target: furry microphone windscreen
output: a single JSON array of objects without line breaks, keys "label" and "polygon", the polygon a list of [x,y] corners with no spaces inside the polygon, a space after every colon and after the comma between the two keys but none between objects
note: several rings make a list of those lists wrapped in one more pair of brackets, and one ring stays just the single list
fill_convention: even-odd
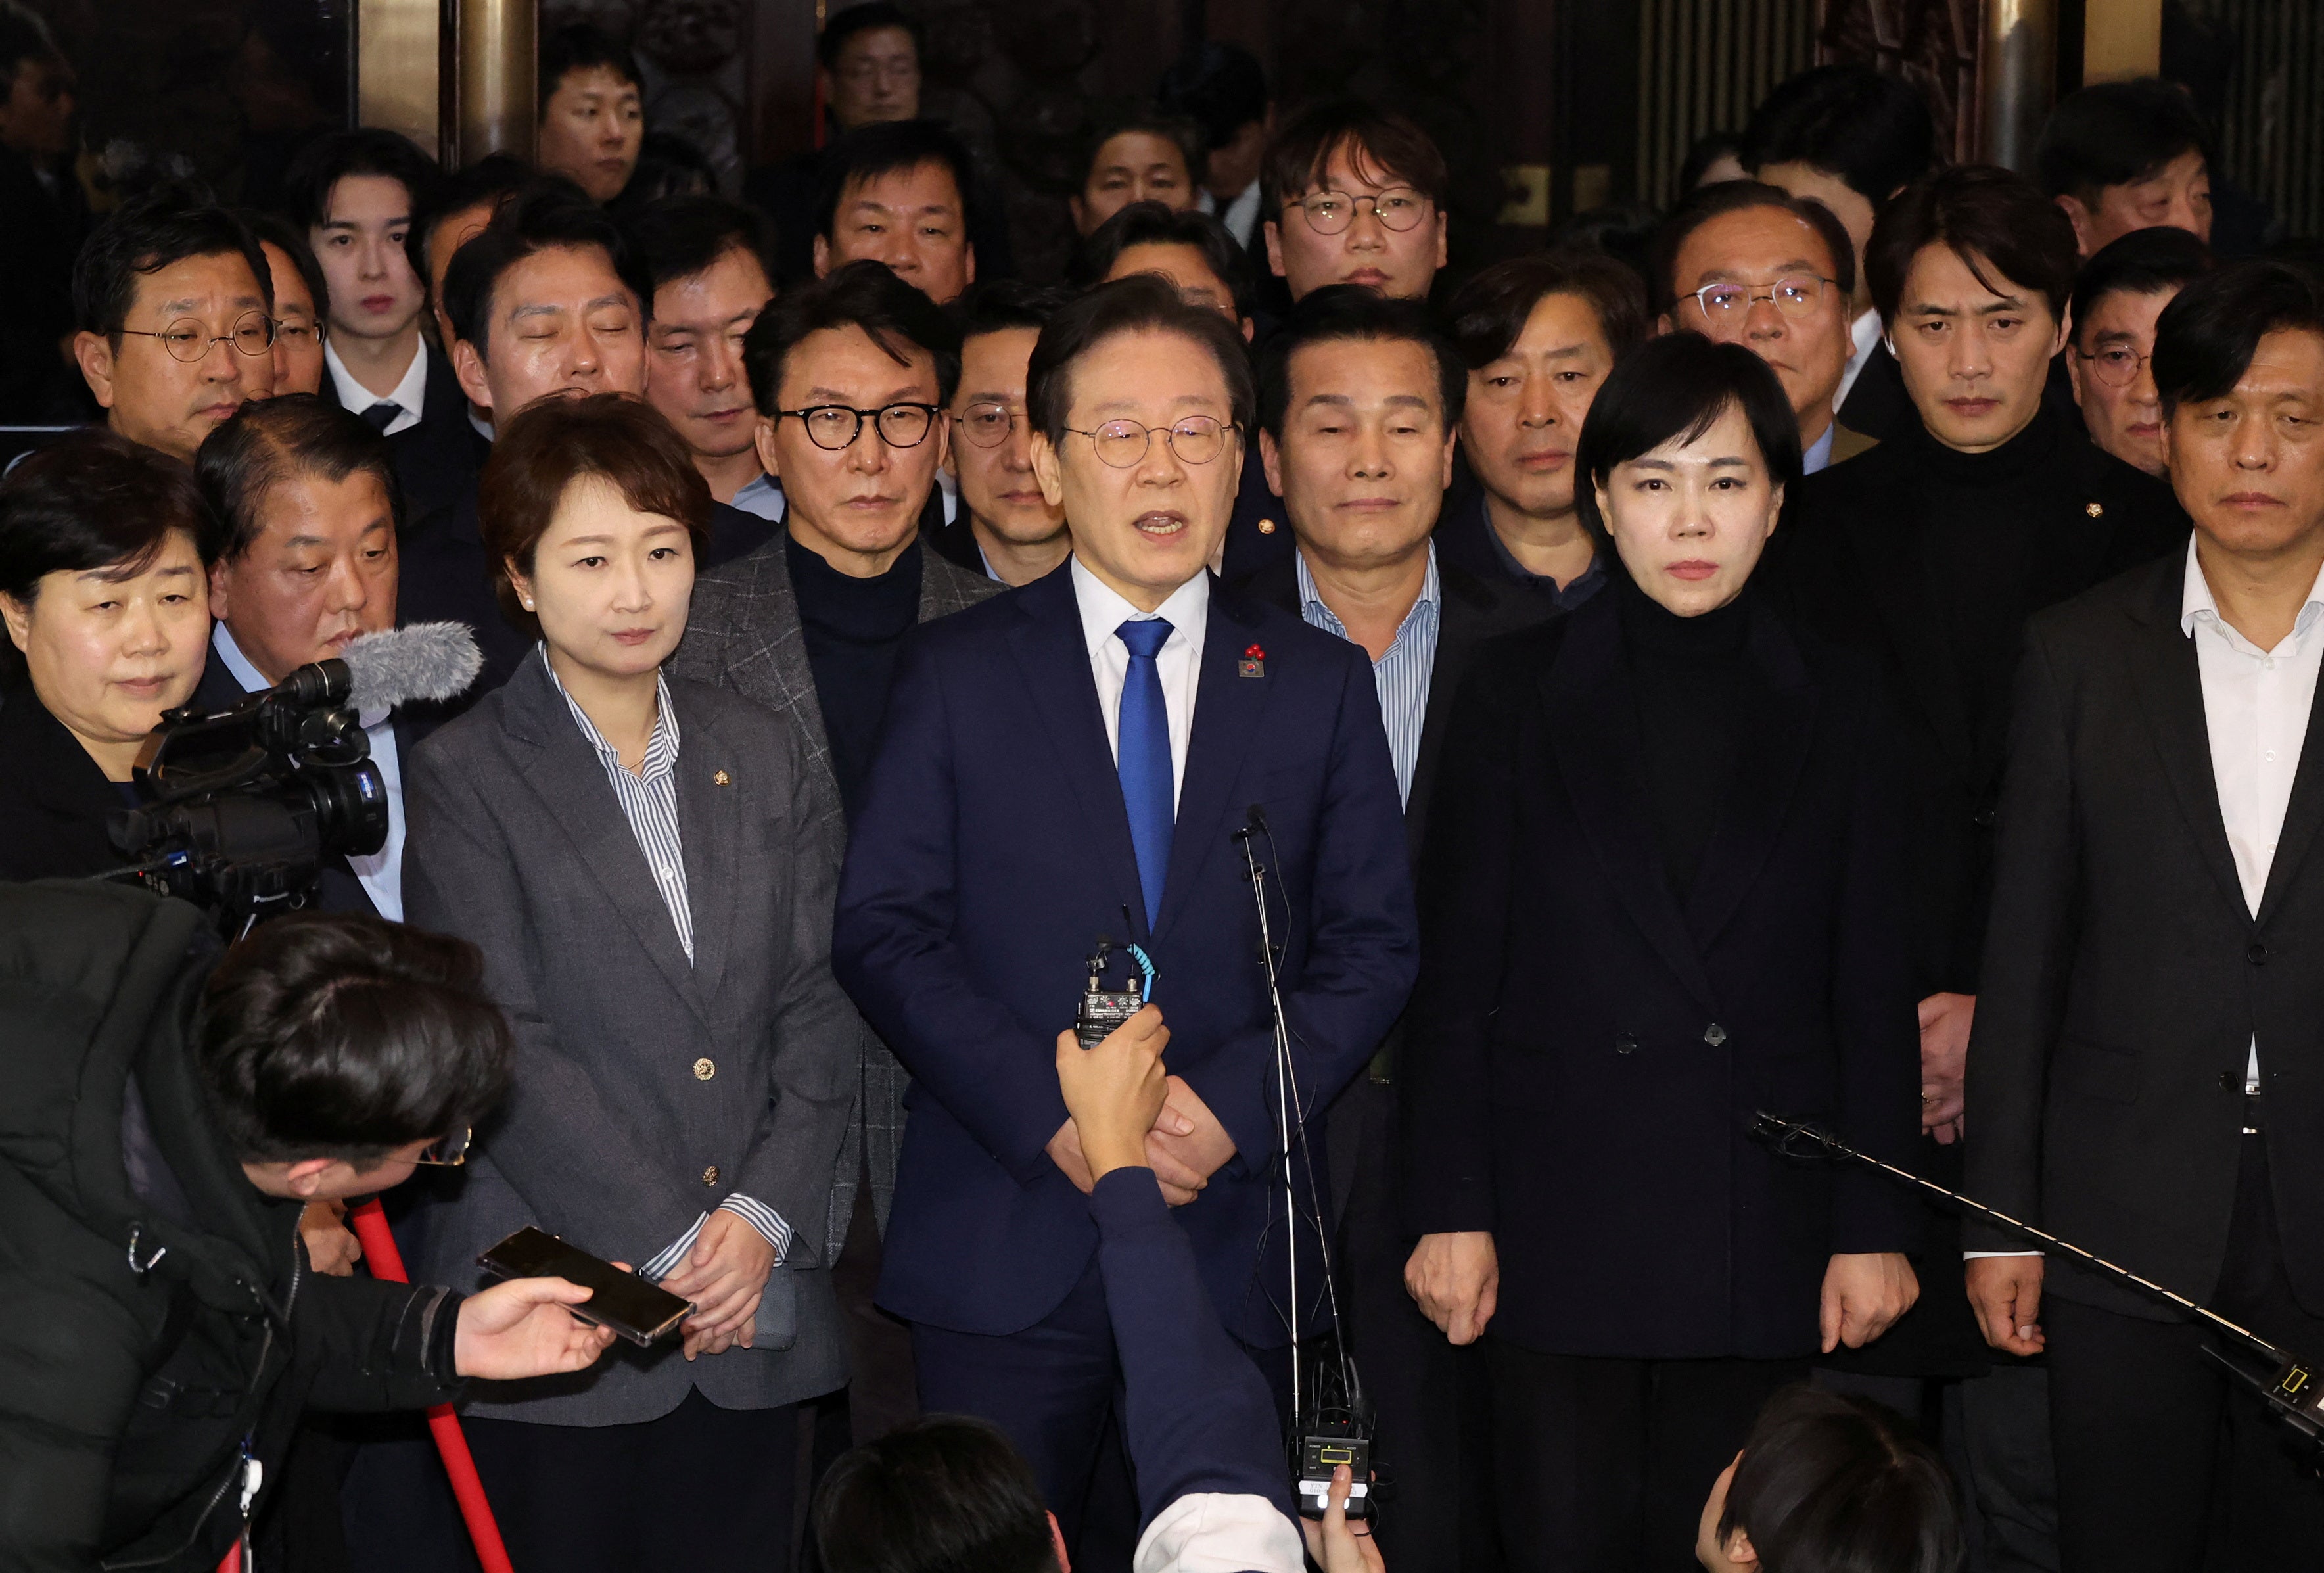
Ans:
[{"label": "furry microphone windscreen", "polygon": [[364,634],[350,641],[340,653],[350,669],[353,688],[348,703],[364,716],[410,702],[448,699],[467,689],[482,670],[483,658],[471,628],[457,621],[442,621]]}]

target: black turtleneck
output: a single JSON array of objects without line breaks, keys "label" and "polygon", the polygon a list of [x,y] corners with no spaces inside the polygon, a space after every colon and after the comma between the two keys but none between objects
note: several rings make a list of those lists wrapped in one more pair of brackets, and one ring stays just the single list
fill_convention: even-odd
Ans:
[{"label": "black turtleneck", "polygon": [[909,544],[886,572],[865,579],[843,574],[792,536],[786,539],[787,566],[799,610],[805,643],[844,808],[852,818],[871,764],[884,714],[900,641],[917,622],[924,571],[920,542]]},{"label": "black turtleneck", "polygon": [[1713,612],[1682,617],[1654,601],[1625,574],[1615,574],[1617,608],[1638,715],[1646,806],[1672,890],[1683,899],[1711,837],[1734,769],[1739,739],[1736,699],[1750,611],[1748,592]]}]

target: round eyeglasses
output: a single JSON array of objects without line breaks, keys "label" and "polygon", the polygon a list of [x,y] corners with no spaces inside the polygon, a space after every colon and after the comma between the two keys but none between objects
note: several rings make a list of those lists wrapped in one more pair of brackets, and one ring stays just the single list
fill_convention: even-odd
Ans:
[{"label": "round eyeglasses", "polygon": [[1138,464],[1148,455],[1154,433],[1160,432],[1173,455],[1186,464],[1205,464],[1215,460],[1223,449],[1225,434],[1231,428],[1211,416],[1189,416],[1167,428],[1150,428],[1129,419],[1106,421],[1092,431],[1066,427],[1065,430],[1090,438],[1098,458],[1111,467],[1127,468]]},{"label": "round eyeglasses", "polygon": [[2099,382],[2113,387],[2127,386],[2136,379],[2141,366],[2152,358],[2151,354],[2142,354],[2126,344],[2109,345],[2094,353],[2085,354],[2077,348],[2072,352],[2089,365],[2091,373]]},{"label": "round eyeglasses", "polygon": [[1395,188],[1365,197],[1335,190],[1314,191],[1289,205],[1302,208],[1309,227],[1319,234],[1336,235],[1349,229],[1358,211],[1368,207],[1383,227],[1395,232],[1406,232],[1419,226],[1431,208],[1430,199],[1409,188]]},{"label": "round eyeglasses", "polygon": [[1711,283],[1692,292],[1704,318],[1713,324],[1740,323],[1757,301],[1771,301],[1782,316],[1794,319],[1804,319],[1815,312],[1824,288],[1834,282],[1816,275],[1787,275],[1764,286],[1735,282]]},{"label": "round eyeglasses", "polygon": [[927,439],[940,411],[937,405],[899,402],[872,410],[829,404],[794,410],[776,410],[775,417],[800,419],[815,446],[829,451],[842,451],[854,444],[867,420],[872,422],[881,441],[890,448],[906,449],[917,447]]},{"label": "round eyeglasses", "polygon": [[177,319],[161,330],[120,329],[125,335],[157,338],[172,357],[189,364],[202,360],[215,343],[227,343],[239,353],[253,357],[267,354],[273,346],[279,325],[262,312],[253,310],[237,319],[227,335],[209,335],[204,323],[190,318]]},{"label": "round eyeglasses", "polygon": [[995,448],[1006,441],[1018,423],[1028,419],[1023,412],[1012,412],[1007,405],[1000,403],[985,402],[972,404],[955,419],[955,424],[967,440],[980,448]]}]

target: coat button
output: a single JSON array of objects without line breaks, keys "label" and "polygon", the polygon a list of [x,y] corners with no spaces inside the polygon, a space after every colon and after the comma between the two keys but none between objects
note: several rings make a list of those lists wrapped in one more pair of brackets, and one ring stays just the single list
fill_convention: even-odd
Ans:
[{"label": "coat button", "polygon": [[713,1078],[716,1073],[716,1068],[714,1061],[706,1056],[696,1059],[693,1064],[693,1073],[698,1081],[707,1081]]},{"label": "coat button", "polygon": [[717,1166],[714,1164],[706,1167],[703,1171],[702,1181],[706,1187],[716,1186],[720,1177],[720,1171]]},{"label": "coat button", "polygon": [[1625,1032],[1618,1034],[1615,1042],[1615,1048],[1618,1054],[1626,1055],[1633,1053],[1638,1046],[1637,1037],[1633,1033]]},{"label": "coat button", "polygon": [[2254,966],[2264,966],[2269,958],[2269,951],[2264,943],[2254,942],[2248,948],[2246,954],[2247,961]]},{"label": "coat button", "polygon": [[2245,1090],[2245,1078],[2243,1073],[2236,1071],[2222,1071],[2218,1077],[2218,1083],[2223,1091],[2240,1094]]},{"label": "coat button", "polygon": [[1702,1041],[1711,1047],[1717,1048],[1722,1046],[1728,1040],[1728,1032],[1720,1023],[1713,1022],[1707,1027],[1702,1036]]}]

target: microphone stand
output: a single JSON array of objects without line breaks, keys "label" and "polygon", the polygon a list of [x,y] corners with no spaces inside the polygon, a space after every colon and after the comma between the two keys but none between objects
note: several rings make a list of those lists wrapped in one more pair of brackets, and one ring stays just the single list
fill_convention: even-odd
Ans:
[{"label": "microphone stand", "polygon": [[2258,1357],[2263,1369],[2255,1369],[2212,1346],[2204,1350],[2236,1381],[2266,1402],[2280,1419],[2324,1448],[2324,1389],[2316,1366],[2290,1354],[2223,1316],[2168,1288],[2100,1257],[2089,1250],[1890,1163],[1854,1149],[1825,1131],[1761,1110],[1756,1114],[1752,1131],[1786,1158],[1806,1159],[1820,1155],[1860,1164],[1904,1181],[2007,1230],[2079,1260],[2105,1276],[2169,1303],[2209,1325],[2229,1342]]}]

